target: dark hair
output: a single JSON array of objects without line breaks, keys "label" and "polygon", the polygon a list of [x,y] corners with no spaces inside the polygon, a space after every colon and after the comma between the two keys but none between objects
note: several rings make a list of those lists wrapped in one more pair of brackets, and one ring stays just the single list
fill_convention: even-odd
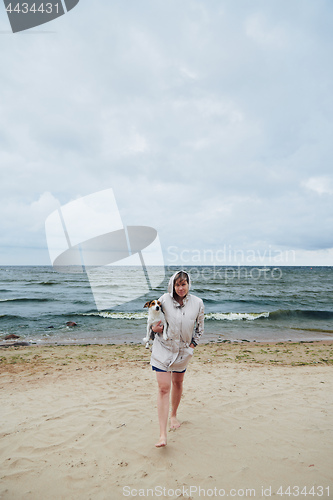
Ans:
[{"label": "dark hair", "polygon": [[185,280],[189,285],[189,277],[187,273],[183,271],[181,271],[177,273],[174,279],[174,286],[176,282],[176,281],[181,280]]}]

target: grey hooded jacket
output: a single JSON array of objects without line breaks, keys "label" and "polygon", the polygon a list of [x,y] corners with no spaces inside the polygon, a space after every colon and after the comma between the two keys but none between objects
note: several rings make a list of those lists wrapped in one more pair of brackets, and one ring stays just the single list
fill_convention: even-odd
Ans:
[{"label": "grey hooded jacket", "polygon": [[[160,299],[168,326],[168,340],[164,340],[162,334],[156,335],[153,343],[151,359],[151,365],[162,370],[169,371],[182,371],[186,369],[187,365],[193,354],[193,348],[189,347],[192,337],[197,344],[204,330],[204,307],[202,299],[188,293],[184,299],[182,307],[173,297],[174,279],[179,271],[170,278],[168,288],[168,292],[160,297]],[[189,276],[189,288],[191,284]]]}]

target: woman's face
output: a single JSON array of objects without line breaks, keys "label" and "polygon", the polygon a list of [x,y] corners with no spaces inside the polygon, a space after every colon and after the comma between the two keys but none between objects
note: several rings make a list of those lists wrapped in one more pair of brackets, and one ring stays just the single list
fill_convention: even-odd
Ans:
[{"label": "woman's face", "polygon": [[187,294],[189,290],[189,285],[186,280],[178,279],[177,279],[174,285],[174,288],[175,292],[179,297],[184,298]]}]

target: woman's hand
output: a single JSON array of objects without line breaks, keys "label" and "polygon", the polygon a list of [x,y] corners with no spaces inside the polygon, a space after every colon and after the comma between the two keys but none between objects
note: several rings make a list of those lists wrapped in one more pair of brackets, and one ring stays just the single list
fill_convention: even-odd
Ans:
[{"label": "woman's hand", "polygon": [[156,325],[152,326],[152,330],[154,333],[158,333],[159,334],[163,333],[163,330],[164,328],[161,321],[159,321]]}]

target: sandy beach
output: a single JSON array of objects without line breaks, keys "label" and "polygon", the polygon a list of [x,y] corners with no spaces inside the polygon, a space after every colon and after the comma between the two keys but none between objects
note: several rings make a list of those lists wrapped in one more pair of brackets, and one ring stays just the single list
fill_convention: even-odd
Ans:
[{"label": "sandy beach", "polygon": [[0,499],[44,499],[73,499],[174,498],[194,499],[207,497],[258,498],[272,497],[277,498],[333,498],[333,342],[321,342],[264,344],[243,342],[235,344],[225,343],[200,345],[196,351],[185,378],[184,393],[179,415],[182,424],[179,430],[169,432],[167,448],[158,449],[153,445],[158,437],[155,376],[149,365],[149,351],[138,345],[13,347],[1,348],[1,460]]}]

